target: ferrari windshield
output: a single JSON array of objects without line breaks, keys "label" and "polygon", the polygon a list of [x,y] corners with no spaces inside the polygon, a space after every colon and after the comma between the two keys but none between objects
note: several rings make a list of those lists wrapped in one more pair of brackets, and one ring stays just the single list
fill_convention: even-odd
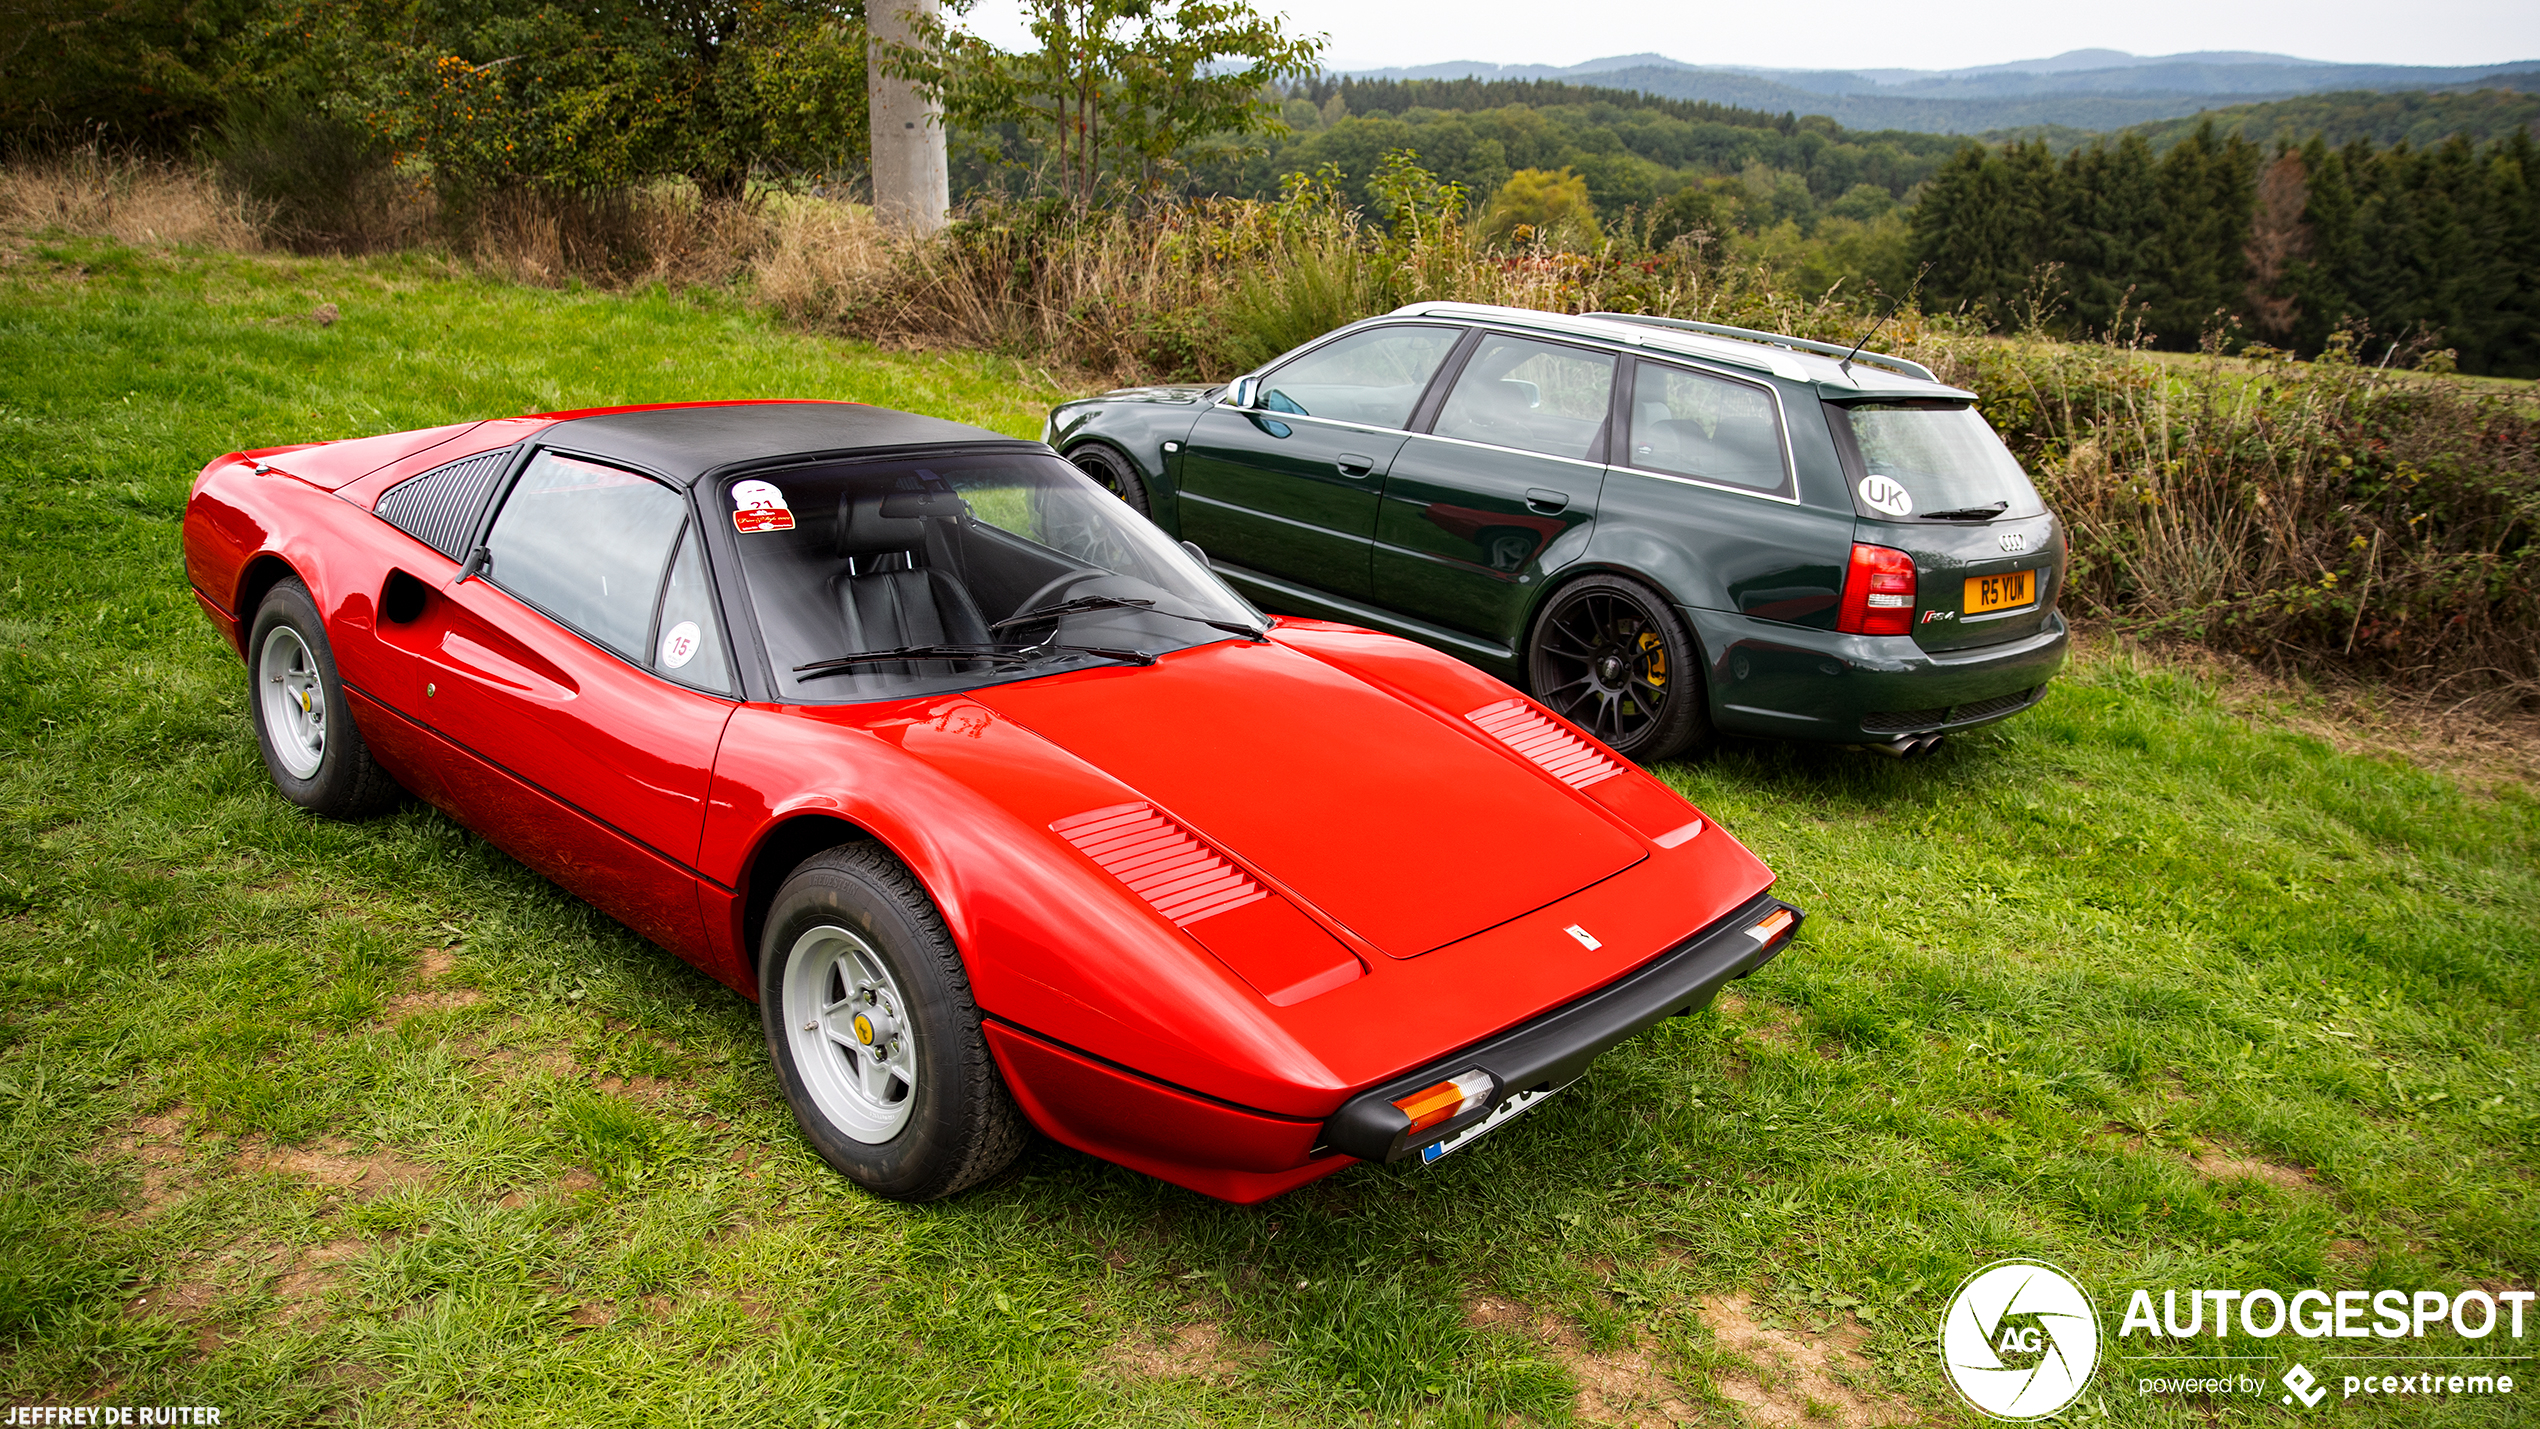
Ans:
[{"label": "ferrari windshield", "polygon": [[1145,664],[1162,654],[1207,641],[1259,638],[1262,619],[1173,541],[1062,459],[1044,453],[989,451],[761,471],[723,483],[714,500],[733,523],[748,598],[770,659],[778,698],[798,702],[849,702],[946,691],[1107,664]]}]

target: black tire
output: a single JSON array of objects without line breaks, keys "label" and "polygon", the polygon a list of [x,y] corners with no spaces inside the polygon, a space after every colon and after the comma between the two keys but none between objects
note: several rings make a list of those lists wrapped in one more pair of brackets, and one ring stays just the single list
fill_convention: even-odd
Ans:
[{"label": "black tire", "polygon": [[780,886],[769,911],[759,959],[762,1022],[776,1076],[795,1119],[815,1151],[837,1171],[879,1196],[913,1202],[939,1199],[975,1186],[1013,1162],[1029,1132],[988,1050],[958,951],[934,905],[914,876],[879,843],[859,842],[831,848],[804,861]]},{"label": "black tire", "polygon": [[1068,459],[1096,483],[1119,498],[1142,517],[1152,517],[1151,500],[1143,480],[1127,457],[1110,447],[1097,443],[1087,443],[1067,453]]},{"label": "black tire", "polygon": [[1644,764],[1675,757],[1707,744],[1712,737],[1699,650],[1671,603],[1650,588],[1626,577],[1598,574],[1579,578],[1553,593],[1537,617],[1528,642],[1527,676],[1532,696],[1627,757]]},{"label": "black tire", "polygon": [[246,652],[250,711],[263,760],[277,789],[288,801],[321,816],[349,820],[383,812],[398,804],[402,790],[372,756],[351,715],[318,609],[304,584],[296,578],[285,578],[265,593],[250,623]]}]

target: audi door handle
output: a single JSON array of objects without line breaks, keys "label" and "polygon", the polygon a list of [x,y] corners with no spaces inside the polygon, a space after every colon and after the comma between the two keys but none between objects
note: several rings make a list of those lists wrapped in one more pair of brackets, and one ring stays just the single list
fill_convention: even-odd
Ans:
[{"label": "audi door handle", "polygon": [[1344,475],[1355,477],[1365,476],[1372,470],[1373,462],[1372,457],[1348,453],[1340,453],[1335,456],[1335,465]]},{"label": "audi door handle", "polygon": [[1529,509],[1541,514],[1556,514],[1566,509],[1570,499],[1567,494],[1542,488],[1529,488],[1524,496]]}]

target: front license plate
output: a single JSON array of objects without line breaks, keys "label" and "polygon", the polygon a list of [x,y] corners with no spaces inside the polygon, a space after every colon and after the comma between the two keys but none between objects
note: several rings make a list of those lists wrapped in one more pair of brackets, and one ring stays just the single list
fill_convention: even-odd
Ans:
[{"label": "front license plate", "polygon": [[1522,1114],[1560,1090],[1556,1087],[1542,1092],[1524,1091],[1515,1094],[1495,1108],[1486,1118],[1446,1138],[1423,1146],[1419,1152],[1424,1164],[1431,1163],[1469,1143],[1475,1139]]},{"label": "front license plate", "polygon": [[1969,578],[1965,581],[1963,613],[1974,615],[2024,606],[2033,602],[2035,595],[2035,569],[2027,569],[1995,575]]}]

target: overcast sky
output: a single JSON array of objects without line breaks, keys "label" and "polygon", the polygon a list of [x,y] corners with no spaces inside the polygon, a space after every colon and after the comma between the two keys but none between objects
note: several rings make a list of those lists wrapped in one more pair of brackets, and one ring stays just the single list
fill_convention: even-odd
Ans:
[{"label": "overcast sky", "polygon": [[[2146,55],[2202,50],[2251,50],[2354,63],[2472,65],[2540,57],[2540,4],[2530,0],[2321,0],[2136,0],[2130,4],[2039,5],[2032,0],[1808,0],[1782,4],[1669,3],[1655,0],[1254,0],[1258,8],[1285,13],[1293,32],[1328,34],[1331,67],[1361,69],[1463,60],[1559,65],[1650,51],[1689,63],[1805,68],[1953,68],[2049,56],[2078,48],[2110,48]],[[970,27],[1007,49],[1027,44],[1020,0],[979,0]]]}]

